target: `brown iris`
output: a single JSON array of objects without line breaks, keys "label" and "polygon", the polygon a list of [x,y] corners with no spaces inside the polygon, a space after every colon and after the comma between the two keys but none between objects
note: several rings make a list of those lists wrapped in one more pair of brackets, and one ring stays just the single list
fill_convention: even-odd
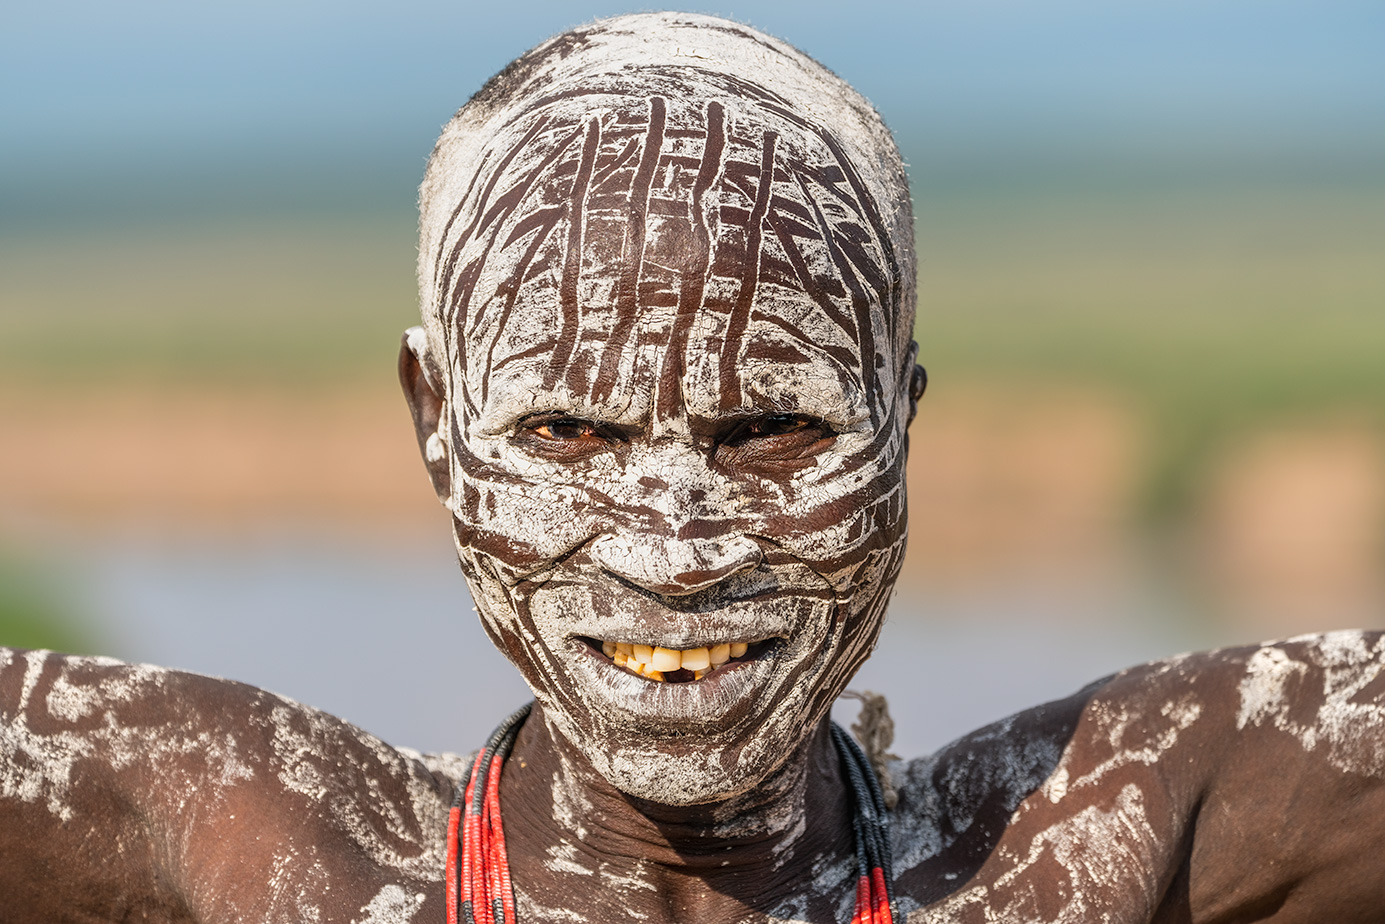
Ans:
[{"label": "brown iris", "polygon": [[578,418],[565,416],[530,418],[523,422],[518,429],[516,435],[532,451],[539,455],[562,461],[576,461],[590,456],[611,446],[616,436],[595,423]]}]

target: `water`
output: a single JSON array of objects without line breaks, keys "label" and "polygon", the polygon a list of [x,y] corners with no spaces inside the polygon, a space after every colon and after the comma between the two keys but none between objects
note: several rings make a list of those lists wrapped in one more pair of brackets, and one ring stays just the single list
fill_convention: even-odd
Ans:
[{"label": "water", "polygon": [[[70,569],[114,656],[222,676],[261,686],[344,717],[391,742],[429,750],[467,751],[483,740],[497,720],[529,697],[526,687],[481,631],[461,575],[446,543],[411,545],[335,536],[278,533],[237,539],[141,538],[70,551]],[[897,725],[896,752],[906,756],[927,753],[960,734],[1028,706],[1069,694],[1099,676],[1189,647],[1188,632],[1150,596],[1127,587],[1097,595],[994,583],[949,595],[911,590],[896,596],[879,648],[851,686],[886,694]],[[839,721],[850,721],[855,704],[838,706]]]}]

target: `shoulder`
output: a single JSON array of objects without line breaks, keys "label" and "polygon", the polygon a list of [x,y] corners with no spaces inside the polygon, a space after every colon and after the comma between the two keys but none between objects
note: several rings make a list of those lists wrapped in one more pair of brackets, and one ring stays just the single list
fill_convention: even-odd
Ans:
[{"label": "shoulder", "polygon": [[[122,830],[120,817],[137,819],[141,837],[168,867],[164,875],[208,903],[234,899],[239,890],[220,888],[223,878],[262,872],[307,888],[338,864],[371,873],[361,881],[432,883],[440,874],[446,818],[461,760],[445,755],[430,758],[393,746],[334,716],[248,685],[191,673],[106,659],[0,649],[0,808],[56,832],[90,829],[84,837],[100,839],[103,828]],[[274,892],[275,901],[297,903],[288,887]],[[247,919],[266,909],[240,909]],[[226,865],[229,854],[239,857],[235,870]]]},{"label": "shoulder", "polygon": [[1030,708],[958,739],[932,755],[899,764],[897,768],[904,794],[928,801],[965,802],[1005,793],[1008,802],[1034,791],[1056,771],[1063,754],[1079,748],[1102,753],[1107,758],[1149,761],[1197,727],[1217,736],[1227,748],[1238,745],[1228,734],[1258,728],[1273,729],[1298,741],[1307,750],[1335,743],[1342,768],[1375,773],[1385,771],[1385,739],[1379,756],[1371,748],[1349,758],[1348,746],[1370,743],[1372,730],[1385,732],[1385,632],[1349,630],[1181,655],[1139,665],[1093,682],[1067,698]]},{"label": "shoulder", "polygon": [[[1164,777],[1173,789],[1197,787],[1200,795],[1212,792],[1245,766],[1257,766],[1268,776],[1298,768],[1327,782],[1327,772],[1385,779],[1385,634],[1378,631],[1352,630],[1317,634],[1186,655],[1135,667],[1116,675],[1093,689],[1067,749],[1106,752],[1112,759],[1118,753],[1165,767]],[[1177,762],[1159,760],[1164,751],[1183,752],[1195,749]]]},{"label": "shoulder", "polygon": [[1342,771],[1373,776],[1385,775],[1385,633],[1374,631],[1351,631],[1303,636],[1244,650],[1240,658],[1243,665],[1236,682],[1236,727],[1241,730],[1261,729],[1289,737],[1305,751],[1322,751],[1327,760]]},{"label": "shoulder", "polygon": [[[1072,895],[1152,909],[1164,894],[1194,907],[1261,901],[1283,882],[1265,871],[1309,872],[1325,856],[1362,875],[1350,854],[1373,856],[1385,830],[1385,804],[1380,783],[1385,773],[1385,643],[1379,632],[1341,632],[1180,656],[1140,665],[1098,681],[1065,699],[1026,710],[901,767],[896,849],[909,890],[926,903],[950,896],[963,882],[986,882],[994,898],[1006,889]],[[1367,813],[1352,826],[1342,825],[1352,806]],[[1200,890],[1169,878],[1194,874]]]},{"label": "shoulder", "polygon": [[0,648],[0,759],[14,767],[28,767],[47,779],[11,787],[21,797],[41,798],[56,815],[66,815],[60,781],[75,782],[86,770],[138,773],[145,792],[176,791],[193,782],[216,790],[242,787],[335,802],[359,790],[404,799],[419,811],[445,813],[462,760],[452,755],[422,755],[408,748],[395,748],[348,722],[280,695],[242,683],[194,673],[106,658]]},{"label": "shoulder", "polygon": [[1091,684],[1069,697],[1033,707],[965,735],[931,755],[895,764],[891,773],[900,799],[891,815],[898,870],[923,870],[930,885],[925,896],[937,898],[971,876],[993,849],[1016,809],[1054,774],[1092,696],[1113,679],[1108,677]]},{"label": "shoulder", "polygon": [[1094,682],[1066,698],[1030,708],[958,739],[932,755],[901,763],[895,768],[905,808],[935,811],[973,806],[991,799],[1012,806],[1050,780],[1066,753],[1071,760],[1081,750],[1104,765],[1132,761],[1150,763],[1181,740],[1197,738],[1207,754],[1223,755],[1226,750],[1245,746],[1244,732],[1258,729],[1278,733],[1308,751],[1323,749],[1341,769],[1373,774],[1385,773],[1385,632],[1350,630],[1182,655],[1138,665]]}]

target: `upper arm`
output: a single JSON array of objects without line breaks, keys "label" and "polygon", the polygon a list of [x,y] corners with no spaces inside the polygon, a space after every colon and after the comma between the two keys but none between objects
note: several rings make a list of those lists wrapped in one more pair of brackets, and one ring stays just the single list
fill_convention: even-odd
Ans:
[{"label": "upper arm", "polygon": [[49,652],[0,649],[0,889],[15,920],[118,919],[123,914],[146,914],[153,920],[186,918],[186,911],[168,873],[157,830],[162,819],[153,809],[149,787],[161,756],[154,729],[171,725],[159,701],[160,671],[97,658],[70,658]]},{"label": "upper arm", "polygon": [[1202,798],[1191,852],[1188,901],[1192,909],[1212,916],[1247,907],[1280,920],[1378,920],[1385,903],[1385,638],[1380,633],[1340,632],[1304,637],[1237,651],[1226,667],[1225,738]]}]

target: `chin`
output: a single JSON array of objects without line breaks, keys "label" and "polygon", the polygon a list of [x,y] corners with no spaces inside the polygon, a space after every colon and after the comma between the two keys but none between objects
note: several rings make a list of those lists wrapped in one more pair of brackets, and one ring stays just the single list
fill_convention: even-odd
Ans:
[{"label": "chin", "polygon": [[618,790],[635,798],[670,806],[686,806],[723,802],[752,790],[779,769],[801,741],[797,739],[782,746],[761,747],[719,748],[706,741],[702,746],[671,751],[658,742],[632,743],[613,748],[597,748],[587,753],[597,771]]}]

